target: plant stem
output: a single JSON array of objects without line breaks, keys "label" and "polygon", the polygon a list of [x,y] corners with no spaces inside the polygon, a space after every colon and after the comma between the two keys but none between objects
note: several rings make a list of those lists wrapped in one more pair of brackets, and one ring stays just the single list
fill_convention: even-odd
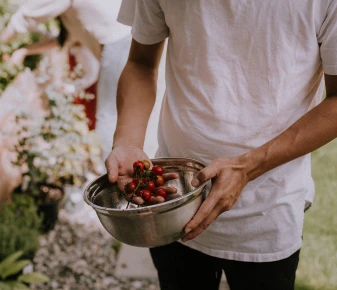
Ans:
[{"label": "plant stem", "polygon": [[[141,182],[142,181],[139,181],[136,188],[133,192],[131,197],[129,201],[127,198],[128,202],[126,209],[128,209],[129,205],[133,198],[139,187]],[[140,179],[141,175],[139,178],[138,174],[136,174],[136,178],[138,178],[140,180],[141,178]]]}]

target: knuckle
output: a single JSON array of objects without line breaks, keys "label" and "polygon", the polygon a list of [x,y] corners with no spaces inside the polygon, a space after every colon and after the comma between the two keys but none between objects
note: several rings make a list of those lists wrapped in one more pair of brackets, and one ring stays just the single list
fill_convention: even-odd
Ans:
[{"label": "knuckle", "polygon": [[221,204],[221,206],[223,210],[223,211],[227,211],[231,209],[231,205],[227,202],[229,201],[224,200],[226,201],[222,201]]},{"label": "knuckle", "polygon": [[108,158],[104,160],[106,161],[104,163],[107,168],[109,165],[109,159]]},{"label": "knuckle", "polygon": [[222,162],[221,158],[216,158],[212,163],[217,166],[219,166]]},{"label": "knuckle", "polygon": [[200,225],[200,226],[202,230],[204,230],[208,228],[210,224],[211,223],[205,223],[207,222],[203,223]]},{"label": "knuckle", "polygon": [[209,212],[207,209],[205,209],[201,208],[199,211],[200,215],[203,216],[208,216]]}]

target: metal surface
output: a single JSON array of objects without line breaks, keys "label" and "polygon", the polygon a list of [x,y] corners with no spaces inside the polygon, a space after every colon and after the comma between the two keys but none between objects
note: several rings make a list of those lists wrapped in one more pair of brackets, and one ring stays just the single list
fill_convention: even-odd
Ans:
[{"label": "metal surface", "polygon": [[158,164],[163,166],[166,173],[171,172],[175,172],[179,174],[179,179],[168,181],[165,185],[177,187],[179,197],[161,204],[141,207],[131,204],[126,210],[127,202],[115,189],[116,184],[109,183],[107,175],[103,175],[88,185],[84,193],[84,199],[96,212],[102,224],[105,228],[113,237],[122,242],[133,246],[144,247],[152,247],[159,246],[171,243],[179,239],[183,236],[183,229],[194,215],[200,206],[204,198],[206,187],[211,182],[206,182],[195,188],[191,185],[191,181],[197,172],[202,169],[205,165],[199,161],[193,159],[179,158],[160,158],[151,160],[154,165]]}]

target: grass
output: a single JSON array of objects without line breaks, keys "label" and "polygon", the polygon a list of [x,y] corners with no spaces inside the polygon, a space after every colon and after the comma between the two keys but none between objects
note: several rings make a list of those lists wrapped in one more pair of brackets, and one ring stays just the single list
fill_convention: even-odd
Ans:
[{"label": "grass", "polygon": [[312,154],[312,172],[316,187],[316,194],[314,204],[306,214],[305,218],[303,247],[301,251],[300,263],[298,268],[297,275],[296,290],[337,290],[337,140],[334,140]]}]

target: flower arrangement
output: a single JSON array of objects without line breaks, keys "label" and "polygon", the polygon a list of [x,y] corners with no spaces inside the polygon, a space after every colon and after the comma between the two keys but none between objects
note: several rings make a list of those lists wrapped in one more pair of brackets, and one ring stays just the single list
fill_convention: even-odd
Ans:
[{"label": "flower arrangement", "polygon": [[[72,78],[66,78],[62,84],[48,84],[42,96],[42,100],[47,108],[44,115],[40,117],[27,115],[27,113],[18,115],[16,119],[19,130],[17,134],[21,137],[15,149],[18,157],[17,164],[21,165],[25,164],[27,169],[23,177],[22,191],[31,193],[33,196],[44,199],[49,199],[58,198],[60,194],[58,189],[62,189],[65,185],[69,185],[81,186],[86,180],[88,172],[96,172],[100,170],[101,162],[101,152],[99,144],[95,134],[88,129],[86,116],[82,105],[74,104],[75,95],[75,86]],[[44,78],[37,78],[38,81],[45,82],[48,80],[48,69],[44,67],[40,69],[43,71]],[[82,94],[83,98],[90,97]]]},{"label": "flower arrangement", "polygon": [[[45,35],[57,33],[59,28],[56,20],[51,20],[43,24],[38,25],[36,31],[31,32],[23,34],[20,34],[20,36],[15,38],[8,43],[4,43],[0,41],[0,97],[5,88],[12,83],[15,78],[20,72],[24,70],[24,67],[35,68],[40,60],[41,58],[38,56],[30,56],[28,60],[22,65],[16,65],[8,61],[11,55],[14,51],[18,49],[32,44],[40,41]],[[0,0],[0,34],[2,33],[9,21],[11,16],[17,9],[19,4],[25,2],[21,0]]]}]

